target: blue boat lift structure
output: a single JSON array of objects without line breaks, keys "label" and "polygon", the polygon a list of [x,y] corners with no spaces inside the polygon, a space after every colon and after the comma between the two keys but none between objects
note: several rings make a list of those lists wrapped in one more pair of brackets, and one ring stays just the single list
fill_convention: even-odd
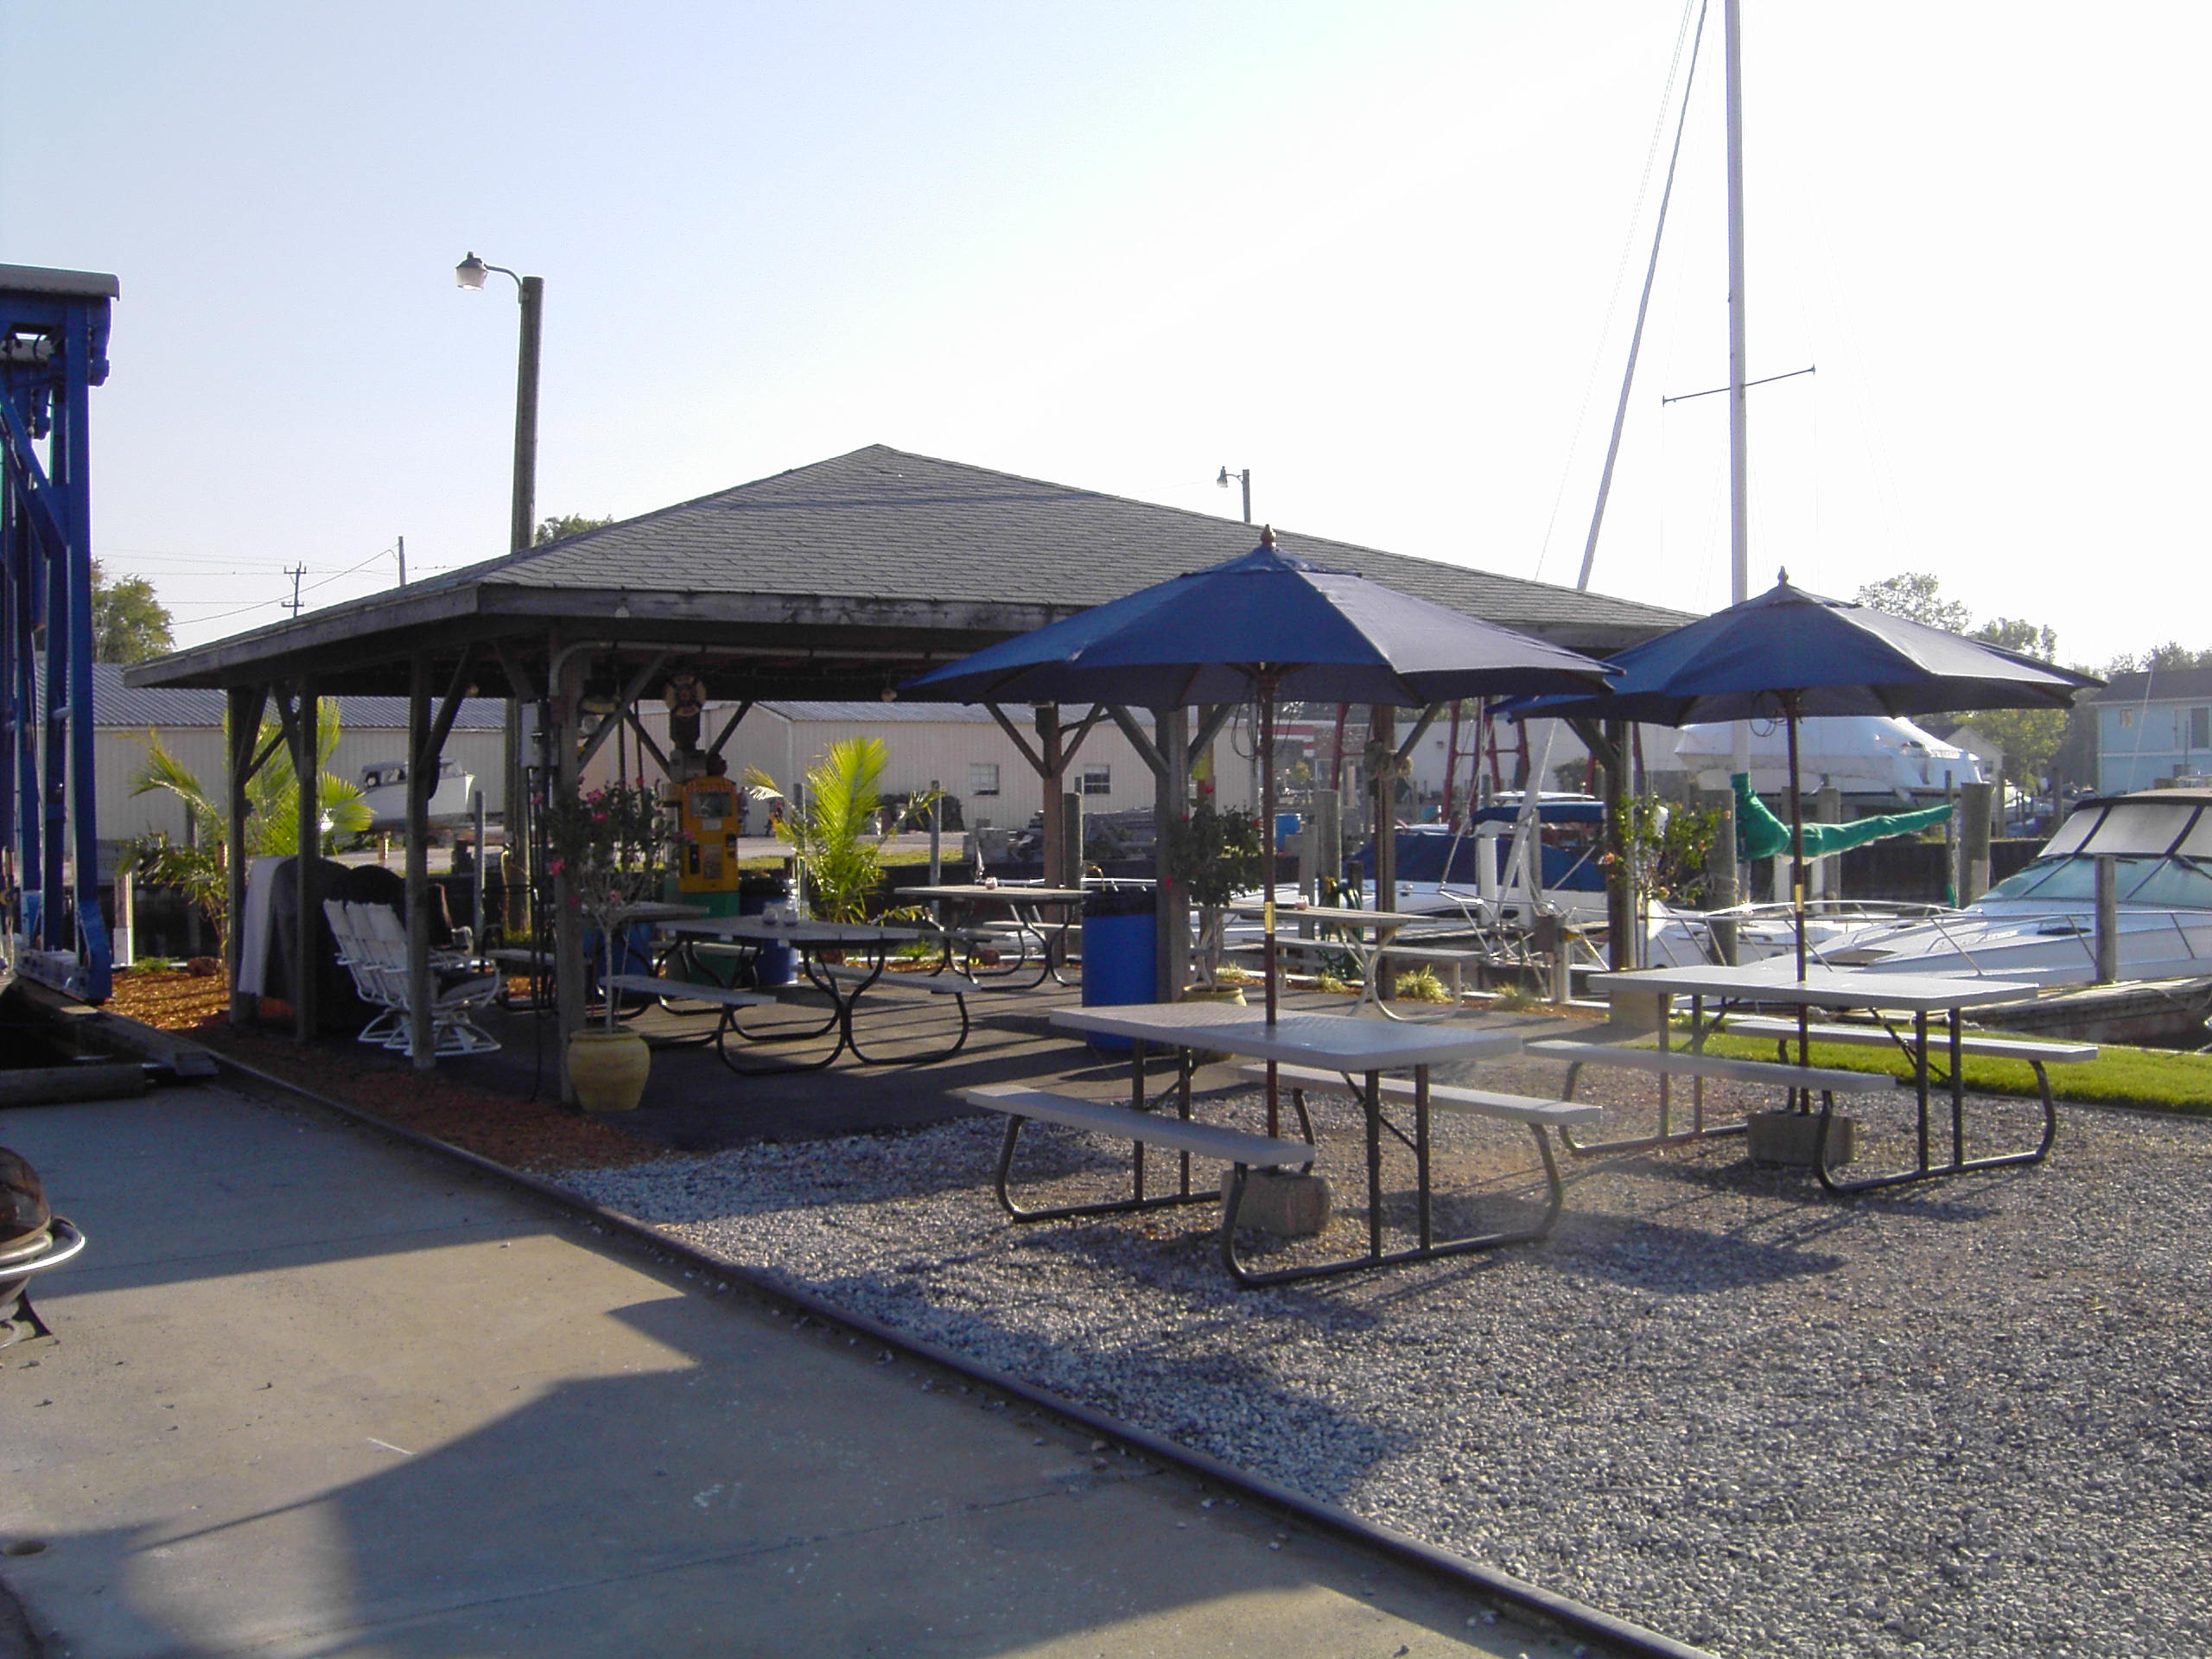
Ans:
[{"label": "blue boat lift structure", "polygon": [[0,880],[9,899],[17,973],[92,1003],[111,993],[111,944],[99,900],[92,662],[93,649],[88,391],[106,380],[111,303],[119,290],[113,275],[0,264],[0,689],[8,715],[0,739]]}]

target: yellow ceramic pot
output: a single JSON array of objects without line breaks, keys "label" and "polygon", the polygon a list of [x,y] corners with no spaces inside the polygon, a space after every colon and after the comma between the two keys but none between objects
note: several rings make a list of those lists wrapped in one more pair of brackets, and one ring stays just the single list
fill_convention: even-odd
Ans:
[{"label": "yellow ceramic pot", "polygon": [[567,1053],[569,1080],[579,1103],[587,1110],[607,1112],[634,1109],[639,1103],[648,1076],[651,1053],[642,1038],[626,1030],[586,1029],[571,1037]]}]

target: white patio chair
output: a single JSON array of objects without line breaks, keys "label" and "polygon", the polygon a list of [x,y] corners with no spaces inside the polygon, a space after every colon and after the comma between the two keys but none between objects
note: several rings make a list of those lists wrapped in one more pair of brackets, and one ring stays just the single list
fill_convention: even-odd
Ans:
[{"label": "white patio chair", "polygon": [[400,1005],[391,997],[384,972],[377,963],[372,948],[359,937],[349,905],[337,899],[325,899],[322,906],[337,944],[339,962],[351,973],[359,998],[378,1011],[357,1035],[358,1042],[386,1046],[396,1033],[403,1032]]},{"label": "white patio chair", "polygon": [[[471,1013],[489,1002],[501,985],[497,973],[455,972],[433,966],[432,1046],[434,1054],[448,1057],[493,1052],[500,1043],[473,1021]],[[385,906],[353,906],[356,922],[381,976],[392,989],[402,1013],[400,1029],[384,1046],[403,1052],[408,1046],[406,1015],[410,981],[408,970],[406,932],[397,915]]]}]

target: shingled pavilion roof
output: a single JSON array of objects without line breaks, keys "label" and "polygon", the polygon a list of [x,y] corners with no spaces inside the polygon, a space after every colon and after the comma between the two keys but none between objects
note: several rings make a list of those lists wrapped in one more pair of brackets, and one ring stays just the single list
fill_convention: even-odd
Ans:
[{"label": "shingled pavilion roof", "polygon": [[[668,650],[711,672],[713,695],[874,698],[927,667],[1154,582],[1249,551],[1255,528],[1217,517],[873,446],[594,531],[137,665],[127,677],[133,686],[219,686],[270,682],[310,671],[325,693],[404,693],[411,653],[451,660],[463,645],[505,646],[519,661],[544,662],[550,641],[601,640],[626,653]],[[1279,529],[1283,550],[1325,566],[1349,569],[1452,608],[1601,655],[1690,620],[1684,613]],[[499,665],[480,652],[479,693],[496,696],[506,690]]]}]

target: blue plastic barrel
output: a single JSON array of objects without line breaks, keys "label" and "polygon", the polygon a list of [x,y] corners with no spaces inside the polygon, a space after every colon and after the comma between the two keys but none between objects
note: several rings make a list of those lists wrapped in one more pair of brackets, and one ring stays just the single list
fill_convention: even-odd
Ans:
[{"label": "blue plastic barrel", "polygon": [[[1147,890],[1094,892],[1086,900],[1081,926],[1083,966],[1081,999],[1084,1007],[1123,1006],[1155,1001],[1157,921],[1154,897]],[[1092,1033],[1087,1039],[1096,1050],[1120,1052],[1130,1049],[1130,1039]]]}]

